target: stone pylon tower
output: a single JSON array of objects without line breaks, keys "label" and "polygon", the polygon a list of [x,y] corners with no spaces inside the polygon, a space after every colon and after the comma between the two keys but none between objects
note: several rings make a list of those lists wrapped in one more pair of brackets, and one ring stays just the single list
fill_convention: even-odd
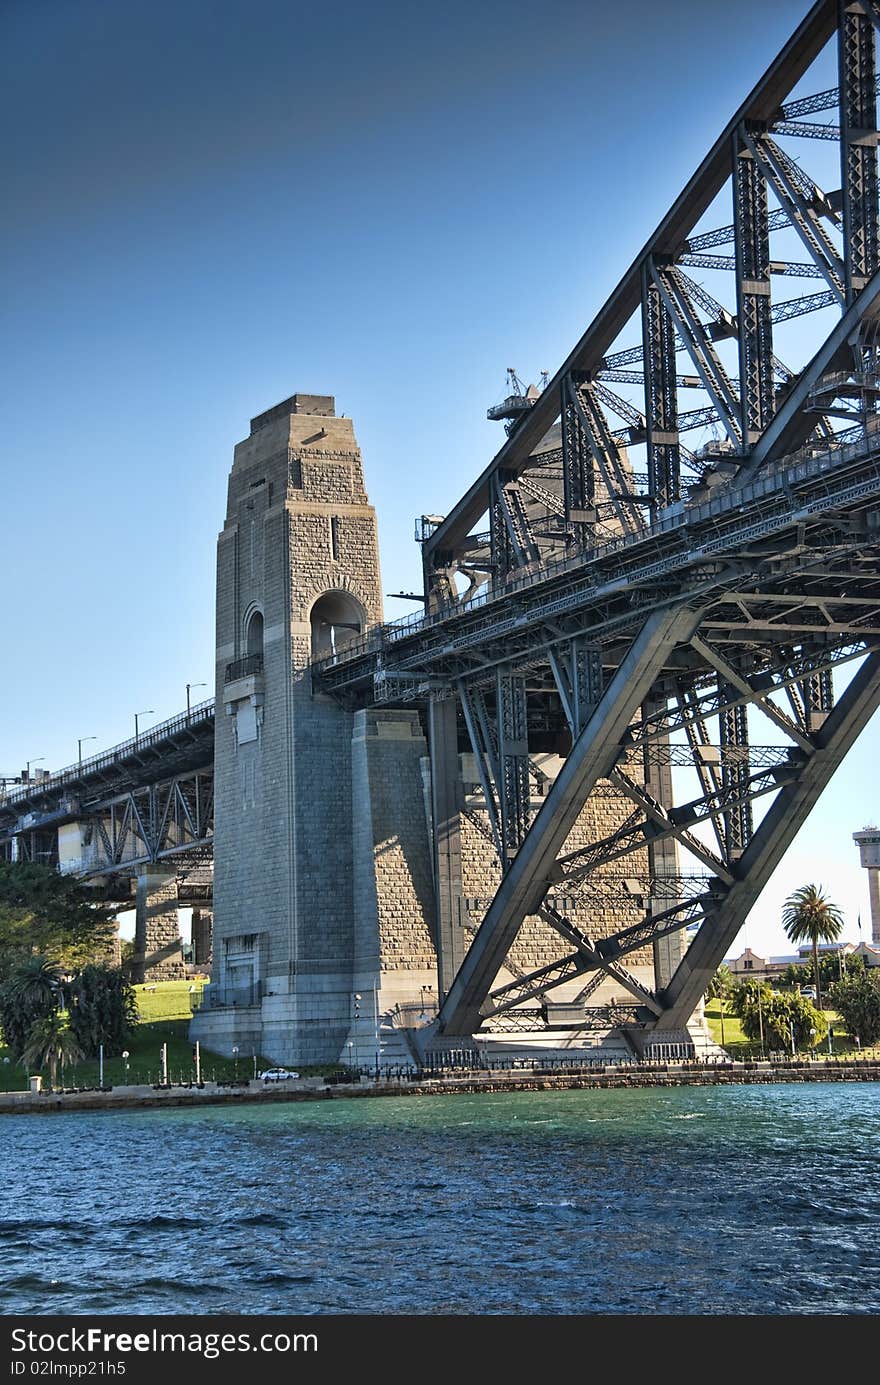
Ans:
[{"label": "stone pylon tower", "polygon": [[871,937],[873,946],[880,946],[880,830],[874,827],[867,827],[853,834],[853,838],[859,847],[862,867],[867,870],[869,882],[869,895],[871,914]]},{"label": "stone pylon tower", "polygon": [[214,955],[210,1004],[195,1018],[192,1035],[218,1051],[261,1054],[279,1063],[302,1065],[347,1059],[371,1064],[382,1016],[398,1000],[417,1001],[424,987],[437,985],[431,935],[432,885],[422,763],[427,751],[416,712],[350,712],[312,688],[310,659],[340,647],[382,620],[376,520],[364,488],[361,458],[350,418],[336,418],[333,398],[297,394],[252,420],[250,436],[237,445],[229,482],[227,516],[218,544],[215,794]]}]

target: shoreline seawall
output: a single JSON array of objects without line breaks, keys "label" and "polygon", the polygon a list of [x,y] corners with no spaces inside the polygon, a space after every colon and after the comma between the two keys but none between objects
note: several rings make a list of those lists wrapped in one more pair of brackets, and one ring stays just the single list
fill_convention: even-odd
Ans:
[{"label": "shoreline seawall", "polygon": [[23,1092],[0,1094],[0,1115],[55,1113],[77,1111],[113,1111],[152,1108],[264,1104],[358,1098],[607,1088],[834,1082],[880,1082],[880,1060],[832,1061],[783,1062],[626,1065],[558,1071],[510,1069],[489,1072],[477,1070],[402,1078],[362,1079],[358,1082],[326,1084],[322,1078],[306,1079],[270,1087],[256,1081],[230,1088],[209,1082],[203,1085],[135,1086],[60,1092]]}]

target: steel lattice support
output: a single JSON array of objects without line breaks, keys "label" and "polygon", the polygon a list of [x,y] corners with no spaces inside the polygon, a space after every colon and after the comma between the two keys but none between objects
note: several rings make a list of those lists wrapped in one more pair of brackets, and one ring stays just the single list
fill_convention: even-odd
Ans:
[{"label": "steel lattice support", "polygon": [[540,557],[539,550],[532,536],[528,519],[515,477],[499,472],[492,480],[492,502],[490,510],[491,559],[495,581],[503,583],[512,571],[535,561]]},{"label": "steel lattice support", "polygon": [[[724,813],[725,856],[729,864],[738,859],[750,840],[753,826],[751,802],[745,792],[750,776],[747,706],[741,704],[725,708],[719,713],[721,754],[722,794],[735,800],[735,805]],[[721,700],[727,700],[735,690],[731,688],[720,689]]]},{"label": "steel lattice support", "polygon": [[[642,526],[641,517],[633,507],[632,485],[623,464],[619,440],[610,429],[597,396],[598,387],[585,375],[573,373],[563,382],[562,407],[563,459],[566,514],[581,542],[586,537],[584,526],[595,525],[601,510],[612,513],[622,533],[636,533]],[[604,506],[597,508],[597,481],[601,483]],[[638,415],[639,428],[645,424],[642,416]]]},{"label": "steel lattice support", "polygon": [[497,792],[500,775],[497,730],[486,703],[485,690],[481,688],[469,689],[465,682],[459,681],[458,688],[463,715],[474,755],[493,838],[499,858],[503,863],[504,857],[500,808]]},{"label": "steel lattice support", "polygon": [[648,486],[653,508],[660,508],[679,500],[681,493],[681,456],[678,415],[675,325],[649,272],[647,262],[642,268],[642,323],[647,434]]},{"label": "steel lattice support", "polygon": [[566,651],[548,650],[548,656],[565,715],[573,740],[577,738],[601,696],[603,685],[603,673],[600,647],[592,644],[582,636],[570,640]]},{"label": "steel lattice support", "polygon": [[525,678],[499,669],[496,679],[496,709],[499,755],[498,759],[499,779],[497,787],[500,804],[502,849],[501,854],[502,868],[507,869],[519,850],[528,831],[530,793],[527,730],[527,707]]},{"label": "steel lattice support", "polygon": [[754,442],[772,417],[774,401],[772,321],[770,310],[770,243],[766,178],[738,130],[733,143],[733,185],[735,252],[742,436],[746,443]]},{"label": "steel lattice support", "polygon": [[571,376],[563,378],[561,393],[561,420],[565,517],[575,538],[583,543],[596,522],[595,472],[586,421]]},{"label": "steel lattice support", "polygon": [[830,670],[826,669],[809,677],[800,684],[801,694],[803,700],[805,729],[811,734],[822,727],[834,704],[834,695],[833,684]]},{"label": "steel lattice support", "polygon": [[652,277],[666,308],[673,320],[707,392],[712,399],[720,419],[737,451],[741,448],[742,441],[739,421],[740,403],[733,385],[713,345],[705,326],[698,316],[687,276],[674,267],[656,269],[652,267]]},{"label": "steel lattice support", "polygon": [[844,227],[844,250],[847,304],[863,288],[880,264],[880,244],[878,240],[878,166],[876,136],[876,86],[874,25],[860,4],[839,0],[838,47],[841,137],[840,145]]},{"label": "steel lattice support", "polygon": [[685,1025],[752,907],[799,830],[845,756],[880,704],[880,654],[874,653],[866,660],[817,734],[815,752],[782,787],[739,862],[736,879],[728,888],[725,896],[702,925],[665,992],[667,1007],[657,1022],[657,1029],[676,1029]]},{"label": "steel lattice support", "polygon": [[[671,765],[662,763],[657,755],[651,754],[645,745],[643,753],[643,773],[646,792],[666,808],[671,808],[673,803],[673,790]],[[677,877],[680,871],[675,836],[650,838],[648,845],[649,870],[652,877]],[[655,986],[658,991],[666,986],[680,958],[679,938],[677,934],[653,941],[653,953]],[[642,716],[648,720],[656,709],[657,703],[649,700],[643,705]],[[648,904],[648,916],[652,917],[663,907],[653,895]]]},{"label": "steel lattice support", "polygon": [[678,609],[649,617],[623,659],[589,722],[577,739],[479,929],[440,1013],[440,1025],[445,1033],[470,1034],[480,1025],[481,1007],[525,918],[539,909],[554,876],[556,857],[598,779],[606,777],[621,754],[623,735],[673,648],[692,634],[695,618],[688,609]]},{"label": "steel lattice support", "polygon": [[80,816],[88,837],[86,857],[81,864],[82,873],[97,874],[170,860],[188,854],[200,854],[210,849],[213,839],[213,771],[205,770],[179,776],[172,780],[139,787],[106,801],[85,805]]}]

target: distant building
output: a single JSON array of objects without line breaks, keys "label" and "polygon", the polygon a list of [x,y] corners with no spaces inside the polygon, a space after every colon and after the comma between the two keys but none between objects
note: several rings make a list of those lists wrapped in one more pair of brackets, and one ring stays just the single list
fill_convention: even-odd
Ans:
[{"label": "distant building", "polygon": [[[812,966],[812,945],[806,944],[793,954],[762,957],[747,947],[739,957],[725,959],[725,963],[735,980],[757,979],[770,980],[779,976],[789,965],[802,966],[806,969]],[[862,942],[857,947],[850,942],[819,944],[819,953],[839,955],[844,959],[851,955],[858,955],[864,958],[866,966],[880,966],[880,948],[873,948]]]},{"label": "distant building", "polygon": [[880,967],[880,946],[872,946],[862,941],[852,951],[852,955],[860,957],[863,959],[866,968],[871,968]]}]

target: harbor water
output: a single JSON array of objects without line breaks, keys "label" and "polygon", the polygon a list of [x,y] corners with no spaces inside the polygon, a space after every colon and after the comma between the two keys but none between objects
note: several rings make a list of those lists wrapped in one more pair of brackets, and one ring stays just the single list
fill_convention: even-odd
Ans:
[{"label": "harbor water", "polygon": [[7,1314],[159,1313],[378,1314],[866,1314],[880,1312],[880,1085],[851,1083],[503,1093],[322,1101],[268,1106],[9,1116],[0,1121],[4,1174],[0,1196],[0,1312]]}]

